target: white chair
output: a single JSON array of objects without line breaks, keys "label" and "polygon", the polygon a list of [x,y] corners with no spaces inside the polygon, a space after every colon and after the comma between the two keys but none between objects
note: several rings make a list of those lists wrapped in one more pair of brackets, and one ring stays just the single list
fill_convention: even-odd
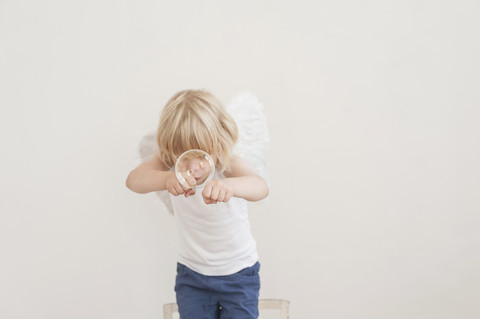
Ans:
[{"label": "white chair", "polygon": [[[259,299],[259,310],[260,314],[259,318],[262,319],[262,310],[274,310],[278,311],[278,319],[289,319],[289,301],[285,300],[277,299]],[[178,314],[178,307],[176,303],[168,303],[163,306],[164,319],[174,319],[174,314]]]}]

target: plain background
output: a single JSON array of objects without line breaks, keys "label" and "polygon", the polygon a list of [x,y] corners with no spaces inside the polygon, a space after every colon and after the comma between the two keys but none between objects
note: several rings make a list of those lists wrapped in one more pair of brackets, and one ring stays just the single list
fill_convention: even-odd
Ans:
[{"label": "plain background", "polygon": [[291,300],[291,318],[420,318],[478,318],[480,314],[480,142],[480,36],[479,1],[98,1],[0,1],[0,136],[1,140],[0,193],[0,317],[7,319],[162,318],[162,304],[174,301],[175,249],[175,224],[152,194],[138,195],[125,188],[126,175],[138,164],[136,146],[142,134],[155,129],[162,106],[173,93],[184,88],[206,88],[227,104],[236,93],[247,89],[263,101],[270,128],[270,198],[267,203],[250,205],[250,216],[262,263],[262,298],[279,298]]}]

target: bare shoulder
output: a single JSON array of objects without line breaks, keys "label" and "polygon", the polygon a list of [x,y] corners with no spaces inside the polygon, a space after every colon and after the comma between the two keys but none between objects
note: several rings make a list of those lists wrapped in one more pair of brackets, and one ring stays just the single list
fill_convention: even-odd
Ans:
[{"label": "bare shoulder", "polygon": [[240,157],[236,156],[234,156],[231,161],[229,167],[227,171],[225,171],[225,176],[228,177],[251,176],[255,176],[258,175],[250,166],[247,162]]}]

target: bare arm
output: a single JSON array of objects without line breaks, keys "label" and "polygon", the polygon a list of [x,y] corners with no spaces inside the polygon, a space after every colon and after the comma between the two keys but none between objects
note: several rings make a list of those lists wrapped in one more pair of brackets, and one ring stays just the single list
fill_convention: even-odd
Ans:
[{"label": "bare arm", "polygon": [[182,185],[178,180],[174,172],[169,171],[169,168],[165,166],[156,153],[151,158],[145,161],[132,171],[129,174],[126,181],[126,186],[131,190],[137,193],[145,194],[150,192],[166,190],[173,195],[176,196],[183,194],[187,197],[193,195],[196,191]]},{"label": "bare arm", "polygon": [[257,201],[263,199],[268,196],[269,192],[268,186],[265,180],[256,173],[244,160],[239,157],[235,157],[232,161],[229,169],[226,173],[227,181],[231,182],[234,192],[234,196],[237,197],[243,198],[249,201]]},{"label": "bare arm", "polygon": [[143,194],[155,191],[166,190],[166,182],[171,175],[175,173],[169,172],[167,167],[162,163],[157,154],[154,154],[151,158],[147,160],[130,172],[126,180],[126,186],[131,190],[137,193]]}]

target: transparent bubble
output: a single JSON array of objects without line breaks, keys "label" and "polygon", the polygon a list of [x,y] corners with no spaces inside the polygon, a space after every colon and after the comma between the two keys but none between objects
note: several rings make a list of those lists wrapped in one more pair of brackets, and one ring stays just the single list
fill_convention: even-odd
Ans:
[{"label": "transparent bubble", "polygon": [[212,157],[207,153],[201,150],[193,149],[194,150],[189,150],[183,153],[178,159],[175,166],[175,170],[176,176],[180,183],[186,187],[191,188],[196,186],[200,186],[212,178],[214,173],[214,168],[215,166]]}]

